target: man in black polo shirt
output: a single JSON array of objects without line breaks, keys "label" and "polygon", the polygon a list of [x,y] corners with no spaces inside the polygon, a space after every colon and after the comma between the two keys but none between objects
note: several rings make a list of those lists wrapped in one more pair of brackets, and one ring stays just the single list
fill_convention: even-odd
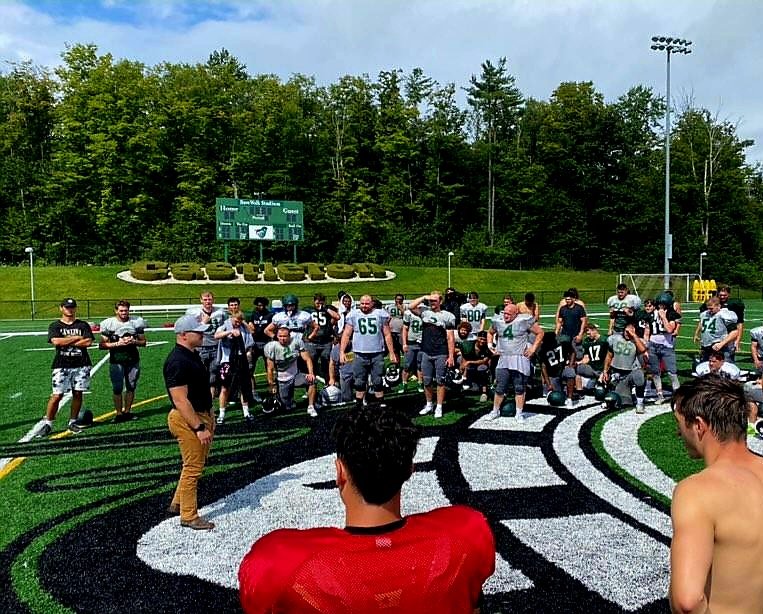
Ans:
[{"label": "man in black polo shirt", "polygon": [[215,422],[212,407],[212,398],[206,369],[196,349],[203,343],[203,334],[209,327],[194,315],[184,315],[175,322],[176,345],[165,361],[164,368],[164,377],[172,407],[168,417],[169,430],[178,441],[182,459],[182,469],[177,487],[168,511],[174,514],[180,513],[180,525],[197,530],[208,530],[215,527],[213,523],[198,515],[197,500],[197,484],[203,470],[213,437]]}]

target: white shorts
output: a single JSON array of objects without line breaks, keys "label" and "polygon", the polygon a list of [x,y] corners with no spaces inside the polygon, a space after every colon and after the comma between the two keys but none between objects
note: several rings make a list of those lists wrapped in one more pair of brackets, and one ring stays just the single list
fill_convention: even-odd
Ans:
[{"label": "white shorts", "polygon": [[90,366],[85,366],[76,368],[57,368],[52,370],[52,388],[53,394],[64,394],[70,391],[85,391],[89,390],[90,384]]}]

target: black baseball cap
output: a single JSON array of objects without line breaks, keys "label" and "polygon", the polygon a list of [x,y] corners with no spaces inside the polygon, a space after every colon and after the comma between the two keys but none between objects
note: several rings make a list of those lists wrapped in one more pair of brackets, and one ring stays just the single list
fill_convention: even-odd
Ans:
[{"label": "black baseball cap", "polygon": [[71,298],[65,298],[60,304],[61,307],[70,308],[75,308],[77,307],[77,303],[75,299]]}]

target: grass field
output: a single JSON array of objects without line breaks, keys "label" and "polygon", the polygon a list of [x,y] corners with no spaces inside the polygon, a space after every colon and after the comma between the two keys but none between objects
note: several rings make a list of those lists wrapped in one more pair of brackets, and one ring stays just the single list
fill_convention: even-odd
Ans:
[{"label": "grass field", "polygon": [[[0,538],[1,573],[7,589],[0,599],[0,611],[13,613],[237,611],[236,596],[228,576],[200,581],[195,572],[162,573],[135,555],[150,534],[167,525],[163,513],[180,470],[177,446],[165,427],[168,405],[161,376],[161,366],[174,340],[169,330],[148,332],[149,346],[142,351],[142,374],[135,403],[140,419],[124,424],[113,424],[106,352],[90,350],[96,368],[85,404],[96,416],[96,425],[75,436],[64,430],[69,405],[61,408],[52,438],[19,443],[41,417],[49,394],[52,351],[43,336],[0,336],[5,363],[0,380],[0,458],[11,460],[0,473],[0,515],[4,520]],[[485,612],[524,611],[656,612],[665,610],[664,593],[633,598],[635,588],[608,593],[607,582],[593,584],[550,555],[540,556],[544,546],[521,539],[523,523],[552,514],[551,527],[566,512],[565,518],[602,518],[613,506],[594,497],[558,466],[555,434],[565,425],[566,412],[540,406],[537,427],[493,431],[474,428],[487,408],[470,395],[450,401],[443,421],[417,417],[421,396],[411,393],[397,396],[393,403],[411,414],[424,429],[423,447],[431,455],[416,462],[418,484],[411,487],[414,510],[448,502],[465,502],[482,510],[491,522],[503,560],[521,569],[533,588],[505,570],[489,591]],[[303,403],[293,414],[267,417],[257,412],[254,426],[246,426],[238,410],[229,411],[226,424],[216,435],[211,461],[201,485],[201,504],[226,507],[227,498],[254,483],[263,485],[251,497],[252,520],[273,516],[296,526],[326,506],[337,513],[335,497],[320,478],[306,481],[310,497],[274,514],[266,510],[280,483],[299,477],[303,466],[331,454],[330,426],[339,409],[326,411],[316,422],[306,419]],[[639,444],[652,462],[675,481],[701,468],[686,458],[670,413],[647,418],[639,430]],[[670,502],[608,459],[600,438],[604,422],[615,414],[592,415],[573,443],[601,460],[594,465],[611,473],[664,515]],[[696,305],[685,305],[685,324],[679,342],[680,368],[685,375],[690,370]],[[234,554],[217,544],[206,556],[232,564],[256,534],[254,528],[234,545],[224,529],[217,535]],[[211,546],[197,536],[173,535],[167,551],[180,560]],[[566,486],[533,482],[535,445]],[[3,322],[4,330],[45,330],[49,321]],[[763,319],[762,303],[748,300],[748,330]],[[603,303],[590,303],[589,313],[606,330],[607,318]],[[435,277],[420,281],[411,269],[404,288],[428,288]],[[487,278],[458,283],[460,287],[493,288]],[[588,549],[600,560],[609,547],[606,540]],[[555,305],[544,305],[542,324],[548,328]],[[556,277],[556,288],[584,283]],[[120,286],[104,280],[104,297]],[[492,476],[498,486],[488,485],[481,474]],[[78,295],[56,285],[55,293]],[[670,539],[652,534],[663,547]],[[556,600],[558,594],[569,595],[572,601]],[[750,367],[743,355],[740,366]]]}]

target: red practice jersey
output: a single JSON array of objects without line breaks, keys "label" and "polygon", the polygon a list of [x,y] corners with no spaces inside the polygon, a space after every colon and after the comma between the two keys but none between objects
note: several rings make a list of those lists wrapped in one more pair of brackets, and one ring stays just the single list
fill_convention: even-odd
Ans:
[{"label": "red practice jersey", "polygon": [[410,516],[394,524],[371,529],[318,528],[305,530],[289,529],[276,530],[258,540],[243,560],[239,570],[240,599],[245,614],[306,614],[411,613],[436,612],[440,614],[470,613],[477,607],[483,583],[495,570],[495,545],[493,535],[485,518],[477,511],[465,506],[452,506]]}]

